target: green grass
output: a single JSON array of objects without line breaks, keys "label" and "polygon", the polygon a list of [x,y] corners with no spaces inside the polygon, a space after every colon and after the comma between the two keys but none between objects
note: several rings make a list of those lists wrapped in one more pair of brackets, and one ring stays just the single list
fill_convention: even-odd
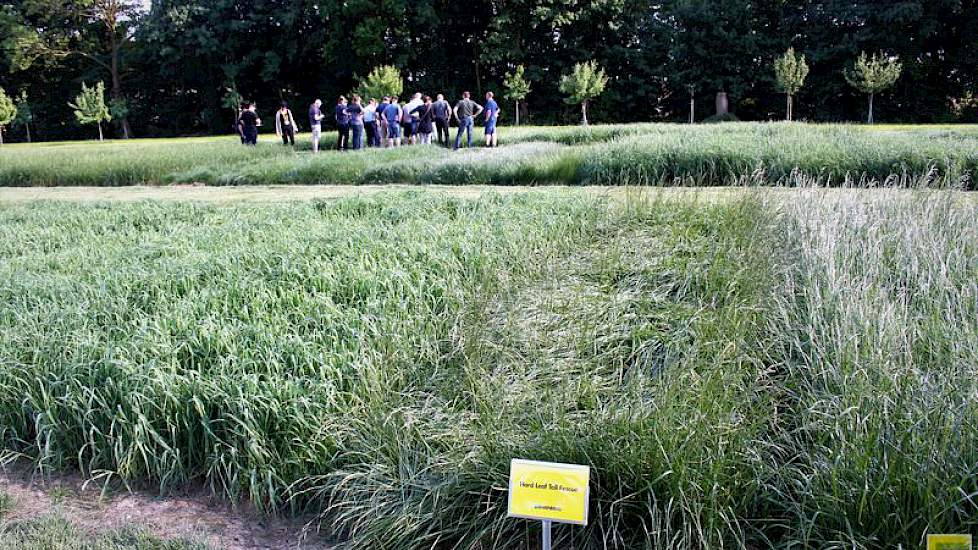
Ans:
[{"label": "green grass", "polygon": [[112,530],[96,534],[84,532],[59,516],[51,515],[35,519],[4,523],[0,520],[0,547],[21,550],[207,550],[206,545],[184,540],[163,540],[139,528]]},{"label": "green grass", "polygon": [[310,202],[206,204],[168,202],[0,204],[0,436],[6,449],[33,458],[39,467],[154,482],[164,491],[191,481],[206,483],[218,495],[281,511],[312,510],[352,548],[521,548],[537,543],[537,524],[505,518],[508,463],[514,457],[589,464],[593,468],[591,525],[555,528],[559,548],[919,548],[926,533],[978,531],[978,253],[978,203],[967,193],[883,190],[842,192],[747,190],[722,196],[628,191],[617,198],[549,190],[468,198],[418,191]]},{"label": "green grass", "polygon": [[[528,185],[551,184],[588,185],[688,185],[703,186],[744,184],[852,186],[958,186],[974,188],[978,169],[978,128],[971,126],[900,126],[814,125],[783,123],[748,123],[716,125],[643,124],[583,127],[526,127],[501,129],[504,148],[455,152],[435,147],[418,147],[344,154],[332,151],[311,155],[307,138],[300,139],[298,152],[278,145],[273,136],[266,136],[258,148],[243,148],[234,137],[175,139],[3,146],[0,150],[0,186],[88,185],[93,186],[194,183],[217,185],[298,184],[377,184]],[[329,133],[322,146],[332,148],[334,137]]]}]

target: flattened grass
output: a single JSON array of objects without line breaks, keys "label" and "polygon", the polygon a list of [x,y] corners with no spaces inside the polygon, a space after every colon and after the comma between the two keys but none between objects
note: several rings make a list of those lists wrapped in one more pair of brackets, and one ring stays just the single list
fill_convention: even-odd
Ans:
[{"label": "flattened grass", "polygon": [[523,548],[537,542],[537,525],[505,518],[507,467],[513,457],[585,463],[593,467],[591,525],[556,528],[557,544],[579,548],[913,547],[930,531],[968,532],[977,529],[978,319],[978,205],[967,195],[934,191],[778,192],[754,190],[702,201],[633,192],[620,202],[586,194],[539,192],[465,199],[416,191],[291,204],[33,203],[0,206],[0,432],[5,448],[34,458],[40,468],[75,468],[92,474],[156,481],[164,491],[192,479],[207,481],[218,496],[249,499],[269,510],[313,509],[354,548]]}]

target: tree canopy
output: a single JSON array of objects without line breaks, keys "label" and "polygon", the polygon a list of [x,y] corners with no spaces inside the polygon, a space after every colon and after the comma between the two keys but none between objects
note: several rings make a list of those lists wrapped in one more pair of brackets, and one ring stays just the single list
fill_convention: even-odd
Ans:
[{"label": "tree canopy", "polygon": [[4,128],[10,124],[17,116],[17,108],[12,98],[6,94],[3,88],[0,88],[0,144],[4,143],[2,136]]},{"label": "tree canopy", "polygon": [[[558,81],[578,63],[593,59],[609,77],[605,92],[589,103],[589,116],[598,121],[686,119],[690,85],[695,90],[698,120],[712,114],[713,96],[726,91],[733,111],[743,120],[781,119],[784,101],[771,66],[789,48],[804,56],[810,71],[797,96],[798,116],[821,122],[860,119],[866,98],[848,83],[842,71],[862,52],[886,52],[903,62],[901,78],[884,92],[879,115],[894,121],[978,121],[975,109],[953,109],[978,92],[978,3],[974,0],[902,0],[896,3],[867,0],[677,0],[663,3],[640,0],[594,0],[587,2],[514,0],[478,6],[442,0],[383,0],[376,2],[268,0],[152,0],[148,3],[111,0],[0,0],[0,84],[8,90],[27,90],[33,99],[33,133],[42,140],[83,137],[64,103],[75,95],[81,82],[105,81],[116,113],[125,113],[135,135],[145,136],[229,132],[229,111],[223,100],[229,88],[265,107],[286,100],[297,106],[355,91],[375,67],[396,66],[403,80],[404,92],[444,93],[451,100],[467,89],[478,95],[503,88],[504,79],[521,65],[534,91],[521,102],[535,123],[569,123],[579,116],[577,107],[563,104]],[[121,120],[107,131],[118,137],[125,132]],[[10,134],[22,140],[25,131],[18,126]]]},{"label": "tree canopy", "polygon": [[94,87],[88,87],[83,81],[81,93],[75,99],[74,103],[69,103],[68,106],[72,108],[77,121],[81,124],[97,124],[99,129],[99,140],[103,138],[101,123],[113,119],[109,108],[105,102],[105,87],[103,82],[99,81]]}]

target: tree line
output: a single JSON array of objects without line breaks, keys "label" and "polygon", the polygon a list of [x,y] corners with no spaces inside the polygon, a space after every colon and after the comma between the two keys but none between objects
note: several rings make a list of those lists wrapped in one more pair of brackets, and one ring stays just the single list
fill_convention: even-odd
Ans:
[{"label": "tree line", "polygon": [[[216,133],[231,131],[230,106],[245,98],[270,107],[283,100],[302,105],[317,97],[327,100],[355,89],[373,68],[388,65],[400,68],[407,89],[456,95],[506,89],[504,82],[519,70],[530,87],[511,116],[535,123],[571,123],[585,115],[597,122],[688,120],[690,103],[697,121],[715,114],[714,98],[723,91],[733,114],[744,120],[781,119],[788,110],[794,119],[841,121],[865,119],[870,96],[877,120],[900,122],[978,121],[978,42],[972,32],[978,25],[978,0],[757,0],[601,0],[558,2],[547,0],[490,0],[465,4],[446,0],[151,0],[0,0],[0,85],[18,102],[14,138],[62,139],[89,135],[66,104],[78,95],[82,83],[105,82],[110,122],[105,129],[112,137]],[[567,104],[560,81],[586,60],[593,60],[608,79],[603,93],[585,104]],[[879,92],[856,86],[862,52],[866,60],[900,61],[899,79]],[[807,70],[802,87],[787,93],[773,68],[789,48],[805,58]]]}]

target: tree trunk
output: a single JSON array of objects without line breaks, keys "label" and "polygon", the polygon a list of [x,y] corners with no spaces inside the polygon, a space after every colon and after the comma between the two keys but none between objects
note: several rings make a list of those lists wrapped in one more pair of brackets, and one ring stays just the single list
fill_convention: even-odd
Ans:
[{"label": "tree trunk", "polygon": [[[111,59],[110,68],[112,87],[111,93],[112,99],[118,103],[124,101],[122,90],[121,78],[119,70],[119,47],[117,39],[115,24],[109,27]],[[130,128],[127,116],[123,116],[120,121],[124,139],[130,138]]]},{"label": "tree trunk", "polygon": [[793,117],[792,108],[793,107],[792,102],[792,97],[790,94],[786,94],[786,120],[791,121]]},{"label": "tree trunk", "polygon": [[3,145],[3,128],[4,127],[0,126],[0,145]]},{"label": "tree trunk", "polygon": [[582,102],[582,125],[584,126],[588,126],[587,111],[587,107],[588,103],[586,100]]},{"label": "tree trunk", "polygon": [[718,92],[715,99],[716,115],[721,116],[727,114],[729,111],[729,103],[727,95],[725,92]]},{"label": "tree trunk", "polygon": [[520,121],[519,114],[519,102],[517,99],[515,102],[515,108],[516,106],[515,113],[515,125],[519,127]]},{"label": "tree trunk", "polygon": [[100,121],[97,123],[99,135],[99,141],[103,141],[103,134]]},{"label": "tree trunk", "polygon": [[32,142],[29,123],[25,123],[25,125],[26,135],[28,143]]},{"label": "tree trunk", "polygon": [[874,94],[870,92],[869,97],[869,103],[868,120],[868,124],[874,124],[874,116],[873,112],[874,104]]}]

